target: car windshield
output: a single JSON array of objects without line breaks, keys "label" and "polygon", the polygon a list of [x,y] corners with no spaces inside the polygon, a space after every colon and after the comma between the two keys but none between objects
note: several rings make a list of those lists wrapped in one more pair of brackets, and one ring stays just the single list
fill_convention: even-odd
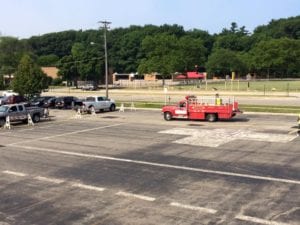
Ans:
[{"label": "car windshield", "polygon": [[9,107],[7,106],[0,106],[0,112],[6,112],[7,111]]},{"label": "car windshield", "polygon": [[44,100],[45,99],[41,97],[38,97],[34,98],[30,101],[35,102],[39,102]]}]

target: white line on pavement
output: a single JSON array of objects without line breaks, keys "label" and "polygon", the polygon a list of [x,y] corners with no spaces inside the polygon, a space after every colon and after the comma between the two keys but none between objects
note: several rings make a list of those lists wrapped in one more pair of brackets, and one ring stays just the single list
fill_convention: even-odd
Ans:
[{"label": "white line on pavement", "polygon": [[291,224],[279,222],[268,220],[263,219],[259,218],[253,217],[242,215],[238,215],[234,218],[245,221],[252,222],[265,225],[289,225]]},{"label": "white line on pavement", "polygon": [[116,195],[121,196],[127,197],[131,197],[147,201],[155,201],[155,198],[142,195],[139,195],[126,192],[124,192],[120,191],[116,193]]},{"label": "white line on pavement", "polygon": [[43,177],[41,176],[38,176],[36,177],[33,178],[40,181],[52,182],[51,183],[59,184],[64,182],[64,180],[52,178]]},{"label": "white line on pavement", "polygon": [[[214,170],[212,170],[197,168],[183,166],[179,166],[168,164],[158,163],[143,161],[135,160],[120,158],[105,156],[90,154],[80,153],[67,151],[63,151],[45,148],[26,146],[22,146],[14,144],[12,146],[24,149],[27,149],[37,151],[54,153],[59,154],[75,156],[80,157],[93,158],[107,160],[118,161],[122,162],[133,163],[143,165],[153,166],[165,168],[182,170],[189,171],[204,173],[220,175],[227,176],[239,177],[259,180],[277,182],[295,184],[300,185],[300,180],[295,180],[279,178],[270,177],[254,175],[229,172]],[[16,151],[16,148],[12,149]]]},{"label": "white line on pavement", "polygon": [[2,171],[2,173],[13,175],[22,177],[27,176],[27,174],[18,172],[11,171],[5,170],[6,171]]},{"label": "white line on pavement", "polygon": [[89,185],[87,185],[79,183],[73,183],[72,186],[75,187],[86,189],[90,190],[99,191],[101,192],[105,190],[105,188],[98,187]]},{"label": "white line on pavement", "polygon": [[112,127],[119,126],[124,124],[126,123],[122,123],[118,124],[108,125],[106,126],[98,127],[87,129],[75,131],[55,135],[44,137],[33,139],[22,141],[14,143],[12,143],[5,146],[12,146],[17,144],[21,144],[35,141],[44,140],[53,138],[65,136],[75,134],[82,133],[90,131],[103,129]]},{"label": "white line on pavement", "polygon": [[194,206],[181,204],[177,202],[173,202],[169,204],[172,206],[173,206],[186,209],[202,212],[206,213],[215,214],[217,211],[218,210],[207,208]]}]

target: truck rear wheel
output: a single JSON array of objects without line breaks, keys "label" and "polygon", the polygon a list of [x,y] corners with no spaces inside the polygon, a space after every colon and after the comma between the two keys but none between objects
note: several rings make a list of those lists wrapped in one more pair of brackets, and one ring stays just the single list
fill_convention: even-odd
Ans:
[{"label": "truck rear wheel", "polygon": [[40,121],[40,115],[38,114],[34,114],[32,120],[35,124],[36,123]]},{"label": "truck rear wheel", "polygon": [[164,118],[167,122],[168,121],[172,120],[172,114],[169,112],[165,112],[164,114]]},{"label": "truck rear wheel", "polygon": [[209,122],[213,122],[217,121],[217,115],[213,113],[208,114],[206,116],[206,120]]}]

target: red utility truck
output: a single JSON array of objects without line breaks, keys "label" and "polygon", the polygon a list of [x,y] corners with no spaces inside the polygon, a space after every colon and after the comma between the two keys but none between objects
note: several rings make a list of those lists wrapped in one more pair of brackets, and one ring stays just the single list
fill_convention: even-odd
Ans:
[{"label": "red utility truck", "polygon": [[242,112],[238,108],[238,102],[234,101],[234,97],[220,97],[217,95],[214,97],[206,97],[186,96],[184,100],[180,101],[177,105],[167,105],[162,108],[162,112],[164,115],[164,119],[168,121],[174,118],[183,118],[193,120],[206,120],[210,122],[218,121],[216,120],[221,119],[230,119],[237,114]]}]

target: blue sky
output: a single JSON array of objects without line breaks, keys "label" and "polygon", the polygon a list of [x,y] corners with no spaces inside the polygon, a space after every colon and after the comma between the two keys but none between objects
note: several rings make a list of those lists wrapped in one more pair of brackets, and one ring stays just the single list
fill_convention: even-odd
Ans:
[{"label": "blue sky", "polygon": [[0,0],[0,31],[2,35],[14,36],[21,38],[27,38],[34,35],[41,35],[46,33],[55,32],[73,29],[78,30],[95,29],[99,28],[98,21],[105,19],[112,22],[111,28],[123,27],[127,27],[131,25],[139,25],[152,24],[156,25],[169,24],[178,24],[183,26],[186,30],[195,28],[205,30],[212,34],[221,32],[224,27],[229,28],[232,21],[235,22],[240,26],[246,26],[247,30],[252,31],[258,25],[266,24],[272,19],[285,18],[300,15],[300,0]]}]

